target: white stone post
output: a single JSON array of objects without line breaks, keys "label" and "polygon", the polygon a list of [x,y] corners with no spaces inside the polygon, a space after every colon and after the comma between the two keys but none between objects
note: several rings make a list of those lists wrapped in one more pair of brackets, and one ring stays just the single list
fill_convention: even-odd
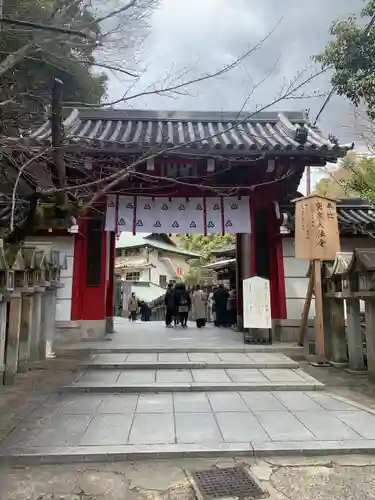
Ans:
[{"label": "white stone post", "polygon": [[41,328],[42,306],[42,297],[44,290],[42,289],[37,289],[34,295],[33,300],[32,326],[31,331],[30,356],[30,362],[37,362],[40,358],[40,346]]},{"label": "white stone post", "polygon": [[10,300],[9,316],[6,351],[6,358],[4,378],[4,383],[8,385],[12,384],[18,368],[18,356],[20,337],[21,316],[22,306],[22,300],[21,293],[16,294],[16,291]]},{"label": "white stone post", "polygon": [[7,307],[7,304],[3,299],[0,303],[0,385],[3,385],[5,366],[5,355],[6,333]]},{"label": "white stone post", "polygon": [[27,370],[27,366],[30,359],[31,343],[32,324],[33,308],[33,304],[34,298],[32,293],[28,295],[24,295],[22,299],[21,319],[20,336],[19,350],[18,357],[19,363],[18,367],[21,372]]}]

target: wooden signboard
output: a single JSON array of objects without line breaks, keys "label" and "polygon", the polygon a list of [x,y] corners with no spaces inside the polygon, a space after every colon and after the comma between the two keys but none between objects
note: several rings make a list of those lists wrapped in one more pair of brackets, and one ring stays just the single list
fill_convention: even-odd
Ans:
[{"label": "wooden signboard", "polygon": [[308,197],[300,198],[295,200],[295,258],[307,260],[335,260],[336,252],[340,252],[340,243],[336,204],[333,200],[317,195],[313,195]]}]

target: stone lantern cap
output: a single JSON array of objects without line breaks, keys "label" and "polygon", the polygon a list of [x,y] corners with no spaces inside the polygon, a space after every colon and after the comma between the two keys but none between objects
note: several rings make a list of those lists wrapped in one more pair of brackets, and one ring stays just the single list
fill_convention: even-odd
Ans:
[{"label": "stone lantern cap", "polygon": [[45,251],[43,250],[36,250],[35,255],[35,261],[37,268],[37,269],[44,270],[49,268],[45,253]]},{"label": "stone lantern cap", "polygon": [[348,267],[348,272],[355,273],[362,272],[375,271],[375,249],[354,249],[351,261]]},{"label": "stone lantern cap", "polygon": [[9,266],[7,261],[6,258],[3,245],[3,240],[0,240],[0,270],[3,271],[7,271],[9,270]]},{"label": "stone lantern cap", "polygon": [[24,246],[22,249],[22,253],[25,265],[26,268],[29,269],[33,270],[37,268],[36,259],[36,249],[37,248],[33,247]]},{"label": "stone lantern cap", "polygon": [[59,255],[59,261],[60,269],[66,270],[68,268],[67,261],[67,257],[65,252],[60,252]]},{"label": "stone lantern cap", "polygon": [[348,269],[354,255],[350,252],[337,252],[335,260],[325,263],[325,272],[326,270],[325,277],[328,279],[333,279],[336,277],[340,277],[348,273]]},{"label": "stone lantern cap", "polygon": [[50,264],[52,268],[59,269],[60,267],[59,251],[57,250],[51,250],[50,254],[51,258],[51,260]]},{"label": "stone lantern cap", "polygon": [[22,251],[19,247],[19,249],[14,251],[12,248],[8,248],[5,252],[5,258],[8,265],[11,270],[16,271],[24,271],[25,269],[25,262],[22,253]]}]

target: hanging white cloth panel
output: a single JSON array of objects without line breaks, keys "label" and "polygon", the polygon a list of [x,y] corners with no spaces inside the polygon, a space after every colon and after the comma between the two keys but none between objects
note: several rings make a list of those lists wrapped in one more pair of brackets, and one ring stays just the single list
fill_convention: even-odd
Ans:
[{"label": "hanging white cloth panel", "polygon": [[206,198],[205,203],[206,201],[206,234],[221,234],[223,230],[222,225],[222,220],[221,199],[219,198]]},{"label": "hanging white cloth panel", "polygon": [[130,196],[120,196],[118,202],[118,214],[117,218],[118,228],[118,233],[123,232],[133,232],[134,203],[134,197]]},{"label": "hanging white cloth panel", "polygon": [[117,199],[116,195],[110,195],[108,196],[107,197],[106,214],[105,225],[105,231],[116,231],[116,209]]},{"label": "hanging white cloth panel", "polygon": [[171,203],[170,199],[165,197],[155,198],[154,203],[154,217],[153,232],[158,233],[166,233],[168,234],[176,231],[171,230],[171,226],[173,222],[171,212]]},{"label": "hanging white cloth panel", "polygon": [[224,229],[226,233],[250,233],[251,229],[250,212],[249,197],[241,197],[241,199],[231,198],[223,198],[224,212]]},{"label": "hanging white cloth panel", "polygon": [[137,232],[158,232],[154,226],[155,222],[154,205],[154,201],[149,197],[138,197],[137,200],[136,218],[136,222],[135,226]]},{"label": "hanging white cloth panel", "polygon": [[205,225],[204,216],[204,202],[203,198],[189,198],[189,209],[185,217],[186,222],[185,227],[186,229],[185,233],[190,234],[204,234],[204,223]]},{"label": "hanging white cloth panel", "polygon": [[[135,216],[135,232],[198,234],[220,234],[224,231],[226,233],[251,233],[251,227],[249,197],[243,197],[239,199],[234,197],[220,198],[188,198],[167,198],[137,197],[135,204],[133,196],[121,196],[109,195],[107,199],[105,225],[105,231],[115,231],[117,221],[117,232],[132,232]],[[118,207],[115,206],[118,199]]]}]

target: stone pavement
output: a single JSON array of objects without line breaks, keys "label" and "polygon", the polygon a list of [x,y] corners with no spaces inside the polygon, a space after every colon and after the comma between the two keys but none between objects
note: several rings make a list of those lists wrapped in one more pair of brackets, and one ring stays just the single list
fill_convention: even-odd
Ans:
[{"label": "stone pavement", "polygon": [[202,459],[159,460],[135,462],[52,465],[40,465],[32,467],[18,467],[0,466],[1,500],[193,500],[197,498],[188,477],[188,473],[196,470],[219,469],[225,467],[242,466],[246,467],[265,492],[264,496],[272,500],[373,500],[375,485],[375,457],[350,455],[352,456],[330,456],[311,458],[298,457],[294,458],[283,457],[259,459],[249,457]]},{"label": "stone pavement", "polygon": [[[324,386],[275,349],[242,345],[237,332],[210,327],[200,330],[195,328],[167,330],[161,323],[131,323],[121,319],[116,325],[118,333],[113,335],[113,340],[97,343],[84,342],[75,348],[82,352],[95,351],[70,383],[66,383],[16,426],[0,444],[0,455],[3,460],[31,463],[47,462],[66,463],[77,461],[117,461],[129,459],[161,457],[257,456],[303,453],[313,455],[328,453],[375,452],[375,413],[369,409],[335,395],[323,393]],[[177,352],[162,346],[162,339],[184,339]],[[159,345],[157,351],[144,343],[147,334],[152,346]],[[216,341],[209,352],[210,338]]]}]

